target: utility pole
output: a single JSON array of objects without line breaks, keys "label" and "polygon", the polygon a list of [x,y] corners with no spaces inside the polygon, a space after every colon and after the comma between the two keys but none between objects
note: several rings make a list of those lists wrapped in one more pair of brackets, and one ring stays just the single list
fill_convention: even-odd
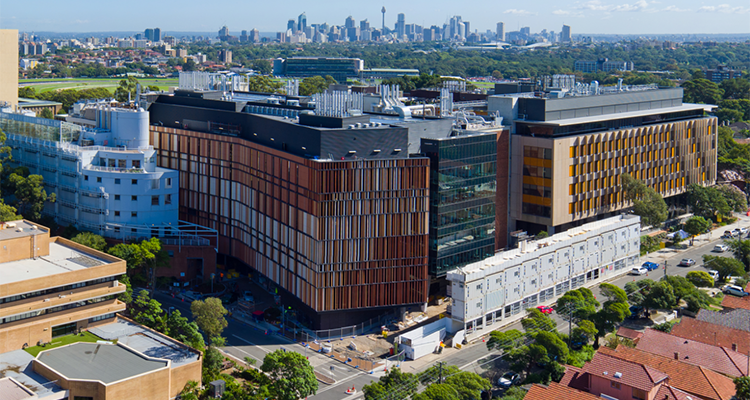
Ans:
[{"label": "utility pole", "polygon": [[664,265],[665,263],[664,268],[664,275],[666,278],[667,274],[667,271],[668,261],[665,260]]},{"label": "utility pole", "polygon": [[438,383],[442,383],[442,378],[443,362],[438,362],[439,370],[439,379]]},{"label": "utility pole", "polygon": [[569,344],[568,342],[569,349],[572,345],[572,317],[573,309],[571,306],[569,313],[569,330],[568,334],[569,338]]}]

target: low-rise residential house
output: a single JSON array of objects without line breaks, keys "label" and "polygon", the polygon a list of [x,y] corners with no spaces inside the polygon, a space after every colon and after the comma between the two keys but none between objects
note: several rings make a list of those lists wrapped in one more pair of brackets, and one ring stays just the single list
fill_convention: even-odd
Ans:
[{"label": "low-rise residential house", "polygon": [[728,348],[743,354],[750,352],[750,332],[731,328],[687,317],[683,317],[680,322],[673,327],[669,334],[707,344]]}]

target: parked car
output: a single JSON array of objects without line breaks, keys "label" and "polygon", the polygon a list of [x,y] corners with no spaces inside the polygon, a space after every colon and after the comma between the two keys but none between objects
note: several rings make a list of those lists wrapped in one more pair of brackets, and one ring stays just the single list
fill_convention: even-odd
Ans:
[{"label": "parked car", "polygon": [[646,262],[641,266],[649,271],[656,270],[659,268],[659,264],[652,262]]},{"label": "parked car", "polygon": [[645,307],[639,306],[634,305],[629,308],[630,312],[630,316],[626,317],[629,319],[633,320],[641,318],[643,316],[644,308]]},{"label": "parked car", "polygon": [[741,228],[737,228],[733,231],[738,232],[739,235],[747,234],[748,232],[748,228],[744,227],[739,227]]},{"label": "parked car", "polygon": [[536,307],[538,310],[544,314],[551,314],[554,310],[553,308],[545,305],[540,305]]},{"label": "parked car", "polygon": [[713,249],[712,251],[721,253],[725,252],[730,248],[726,245],[722,244],[717,244]]},{"label": "parked car", "polygon": [[648,269],[647,269],[643,267],[633,267],[630,272],[629,274],[634,275],[644,275],[648,273]]},{"label": "parked car", "polygon": [[714,270],[709,270],[708,273],[714,280],[717,280],[719,278],[719,274],[718,271]]},{"label": "parked car", "polygon": [[746,292],[742,287],[735,285],[726,285],[722,287],[722,292],[726,294],[730,294],[735,296],[744,297],[750,295],[750,293]]},{"label": "parked car", "polygon": [[728,230],[723,232],[722,238],[725,238],[730,239],[739,236],[739,233],[735,231],[730,231]]},{"label": "parked car", "polygon": [[687,258],[689,259],[683,259],[679,262],[678,266],[685,267],[689,267],[695,264],[696,262],[695,260],[691,259]]},{"label": "parked car", "polygon": [[498,379],[498,385],[504,388],[508,388],[513,385],[515,385],[521,382],[521,378],[519,374],[511,371],[504,373],[504,375]]},{"label": "parked car", "polygon": [[243,292],[243,300],[246,302],[254,302],[254,298],[251,291],[248,290]]}]

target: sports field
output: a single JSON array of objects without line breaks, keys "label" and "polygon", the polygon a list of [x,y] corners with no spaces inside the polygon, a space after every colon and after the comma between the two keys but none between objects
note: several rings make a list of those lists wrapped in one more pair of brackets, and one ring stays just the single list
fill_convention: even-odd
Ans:
[{"label": "sports field", "polygon": [[[37,93],[40,93],[54,90],[79,89],[103,87],[113,93],[118,86],[122,78],[104,78],[100,79],[86,78],[70,78],[68,79],[19,79],[19,87],[33,87]],[[157,79],[151,78],[146,78],[142,79],[138,79],[142,86],[156,86],[165,92],[171,87],[176,87],[178,84],[178,78],[161,78]]]}]

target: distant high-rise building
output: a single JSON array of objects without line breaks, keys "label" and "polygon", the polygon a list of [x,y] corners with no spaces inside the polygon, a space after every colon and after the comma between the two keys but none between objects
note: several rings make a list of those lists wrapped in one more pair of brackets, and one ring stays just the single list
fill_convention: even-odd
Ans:
[{"label": "distant high-rise building", "polygon": [[563,24],[560,40],[562,42],[570,42],[572,41],[571,34],[571,30],[570,26],[564,25]]},{"label": "distant high-rise building", "polygon": [[521,35],[526,37],[530,36],[530,27],[522,27],[520,30]]},{"label": "distant high-rise building", "polygon": [[298,16],[298,18],[297,29],[304,32],[307,26],[306,18],[306,14],[304,12]]},{"label": "distant high-rise building", "polygon": [[362,21],[360,21],[360,31],[362,32],[370,30],[370,24],[368,20],[366,19]]},{"label": "distant high-rise building", "polygon": [[405,14],[401,13],[399,13],[397,17],[397,21],[395,27],[396,34],[400,37],[399,38],[405,35]]},{"label": "distant high-rise building", "polygon": [[240,38],[240,42],[247,42],[248,40],[248,35],[246,30],[242,30],[241,33]]},{"label": "distant high-rise building", "polygon": [[287,30],[291,30],[293,32],[297,31],[297,24],[294,19],[289,19],[287,25]]},{"label": "distant high-rise building", "polygon": [[251,42],[256,43],[260,42],[260,37],[259,32],[257,29],[253,29],[250,31],[249,40]]},{"label": "distant high-rise building", "polygon": [[350,28],[354,28],[355,26],[355,21],[354,19],[351,15],[347,17],[345,21],[345,28],[349,29]]},{"label": "distant high-rise building", "polygon": [[157,42],[161,41],[161,37],[162,39],[160,28],[156,27],[158,28],[154,28],[153,33],[153,38],[151,39],[153,42]]},{"label": "distant high-rise building", "polygon": [[146,28],[144,32],[144,35],[147,40],[153,41],[154,31],[154,30],[150,28]]},{"label": "distant high-rise building", "polygon": [[18,106],[18,56],[19,52],[18,37],[18,30],[0,30],[0,106],[6,104],[12,107]]},{"label": "distant high-rise building", "polygon": [[505,41],[505,37],[504,24],[503,22],[498,22],[497,24],[496,33],[497,37],[496,41]]},{"label": "distant high-rise building", "polygon": [[221,50],[219,53],[219,60],[224,63],[228,64],[232,63],[232,50],[228,50],[224,49],[226,50]]},{"label": "distant high-rise building", "polygon": [[224,26],[218,31],[218,35],[219,39],[224,40],[229,37],[229,31],[227,26]]},{"label": "distant high-rise building", "polygon": [[464,33],[463,37],[466,38],[471,34],[470,22],[466,21],[463,21],[464,27]]}]

